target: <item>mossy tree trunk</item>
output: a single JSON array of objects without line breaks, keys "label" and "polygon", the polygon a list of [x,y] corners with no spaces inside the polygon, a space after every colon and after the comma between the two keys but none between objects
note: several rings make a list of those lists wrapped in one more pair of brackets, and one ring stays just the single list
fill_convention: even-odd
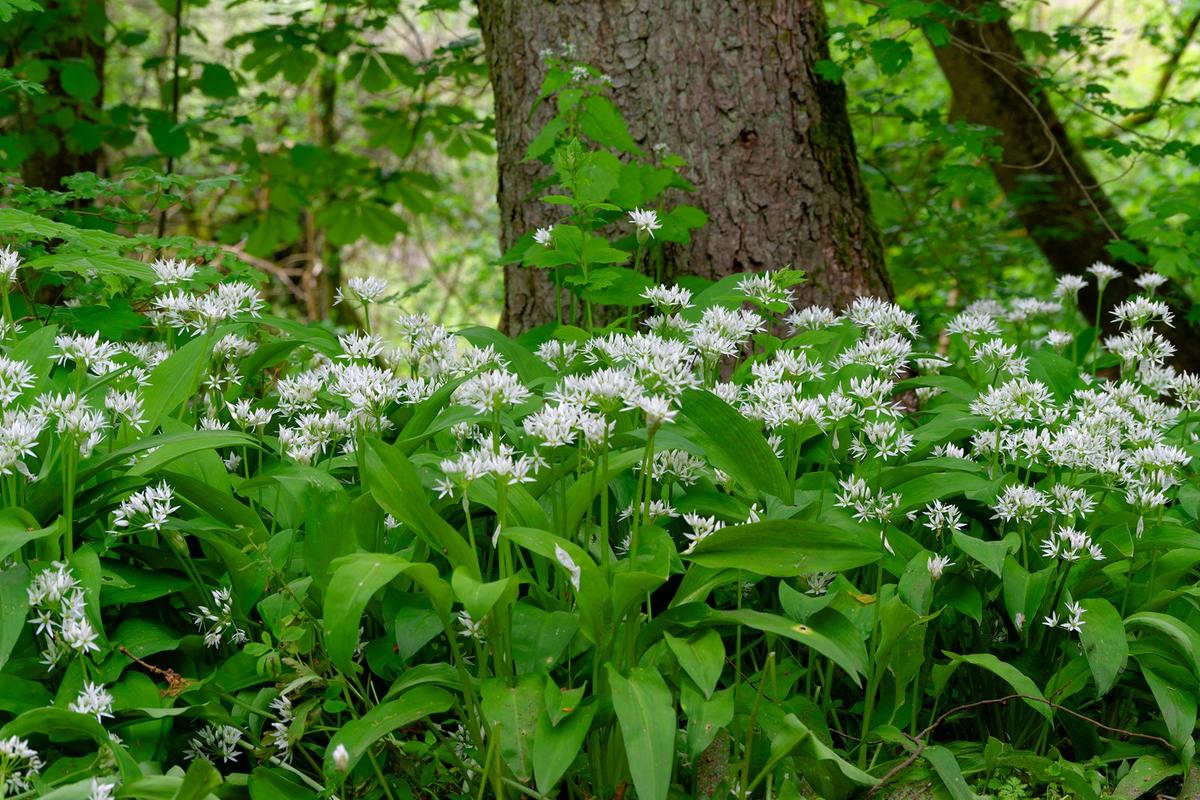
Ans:
[{"label": "mossy tree trunk", "polygon": [[[827,56],[826,23],[821,3],[814,0],[691,0],[478,0],[496,104],[502,247],[507,248],[523,233],[552,221],[552,209],[539,205],[530,191],[542,165],[521,162],[527,146],[545,116],[528,117],[545,72],[540,51],[574,44],[576,57],[612,76],[614,98],[638,143],[647,149],[660,142],[689,162],[685,173],[698,189],[687,201],[706,210],[710,223],[695,233],[690,247],[668,247],[664,275],[692,274],[715,278],[741,271],[759,271],[789,264],[809,271],[809,283],[800,290],[802,301],[839,305],[861,294],[890,295],[879,236],[859,172],[843,86],[820,79],[813,65]],[[514,334],[554,318],[552,285],[542,273],[515,265],[506,271],[504,326]]]}]

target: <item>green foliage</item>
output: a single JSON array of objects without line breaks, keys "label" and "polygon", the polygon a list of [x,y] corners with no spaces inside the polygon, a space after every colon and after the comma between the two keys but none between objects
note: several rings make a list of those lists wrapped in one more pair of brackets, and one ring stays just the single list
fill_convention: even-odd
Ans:
[{"label": "green foliage", "polygon": [[[199,268],[184,261],[141,261],[138,241],[11,209],[0,212],[16,248],[2,250],[0,557],[0,732],[16,750],[3,767],[30,796],[82,797],[119,783],[123,795],[204,797],[247,786],[251,797],[497,796],[788,797],[844,798],[929,782],[950,797],[1132,797],[1181,779],[1195,756],[1200,641],[1196,378],[1164,369],[1166,311],[1150,293],[1116,309],[1129,332],[1099,345],[1063,289],[1057,302],[997,301],[954,317],[937,355],[923,351],[915,317],[884,301],[861,299],[843,313],[792,306],[799,270],[739,276],[689,289],[647,283],[648,327],[553,324],[527,345],[478,325],[456,333],[414,314],[392,351],[369,329],[337,336],[268,315],[245,267]],[[651,230],[628,235],[611,200],[627,165],[573,137],[554,149],[572,218],[524,260],[567,254],[566,269],[649,251]],[[400,301],[382,281],[355,281],[344,292],[369,325],[374,304]],[[88,316],[82,302],[117,310]],[[71,302],[44,303],[50,289]],[[592,295],[596,317],[612,312]]]}]

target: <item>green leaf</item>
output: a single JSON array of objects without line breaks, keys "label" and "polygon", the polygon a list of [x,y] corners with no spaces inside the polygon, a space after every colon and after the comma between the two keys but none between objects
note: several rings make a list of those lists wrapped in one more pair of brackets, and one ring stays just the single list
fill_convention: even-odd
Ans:
[{"label": "green leaf", "polygon": [[39,12],[43,10],[41,6],[33,0],[0,0],[0,22],[9,22],[17,12]]},{"label": "green leaf", "polygon": [[[1018,548],[1020,543],[1016,537],[1007,537],[1003,540],[997,541],[985,541],[960,531],[953,531],[953,542],[965,553],[998,577],[1002,577],[1006,557]],[[947,480],[943,475],[942,480]]]},{"label": "green leaf", "polygon": [[877,535],[861,534],[815,521],[785,520],[769,520],[756,523],[724,527],[703,538],[691,551],[682,554],[683,558],[708,567],[727,567],[743,569],[756,574],[777,577],[791,577],[818,572],[840,572],[876,562],[883,556]]},{"label": "green leaf", "polygon": [[607,147],[612,147],[627,153],[640,154],[640,150],[630,134],[627,126],[616,106],[606,96],[594,94],[585,98],[579,121],[582,132],[597,143]]},{"label": "green leaf", "polygon": [[152,141],[158,151],[165,156],[178,158],[186,154],[191,147],[186,127],[174,123],[167,117],[163,115],[150,122],[147,128]]},{"label": "green leaf", "polygon": [[1107,599],[1096,597],[1079,601],[1085,611],[1086,624],[1078,632],[1087,661],[1097,685],[1097,696],[1104,695],[1112,688],[1128,655],[1127,633],[1119,612]]},{"label": "green leaf", "polygon": [[498,736],[501,756],[518,779],[525,782],[533,773],[533,746],[539,718],[543,715],[544,706],[543,693],[543,678],[538,675],[524,675],[519,678],[515,686],[508,685],[503,679],[493,678],[485,681],[480,689],[481,707],[490,736]]},{"label": "green leaf", "polygon": [[29,568],[23,564],[13,564],[0,573],[0,671],[7,663],[12,650],[25,627],[25,621],[29,606],[28,588],[30,579]]},{"label": "green leaf", "polygon": [[902,71],[911,61],[913,55],[911,46],[907,41],[888,38],[880,38],[871,41],[869,47],[871,58],[879,66],[882,73],[887,76],[895,75]]},{"label": "green leaf", "polygon": [[1192,628],[1173,616],[1156,612],[1139,612],[1128,617],[1124,623],[1126,627],[1143,627],[1159,632],[1172,642],[1189,664],[1194,674],[1200,674],[1200,635]]},{"label": "green leaf", "polygon": [[1170,761],[1158,755],[1145,755],[1137,759],[1130,768],[1128,773],[1119,781],[1111,796],[1115,800],[1135,800],[1149,795],[1156,786],[1166,779],[1180,774],[1181,766],[1178,762]]},{"label": "green leaf", "polygon": [[609,623],[610,613],[610,594],[608,585],[599,568],[589,555],[575,543],[539,529],[516,527],[505,527],[500,535],[549,560],[565,573],[567,568],[558,560],[558,552],[561,548],[580,570],[580,586],[578,590],[578,613],[581,631],[594,643],[600,644],[606,641],[612,634]]},{"label": "green leaf", "polygon": [[1197,701],[1193,694],[1167,680],[1141,664],[1141,670],[1160,710],[1172,743],[1179,748],[1192,741],[1197,719]]},{"label": "green leaf", "polygon": [[[334,561],[335,570],[325,597],[323,623],[326,647],[331,661],[342,671],[350,673],[354,670],[353,653],[358,641],[360,621],[367,604],[376,592],[403,573],[424,586],[445,586],[432,565],[423,563],[415,564],[393,555],[374,553],[356,553]],[[445,593],[434,590],[430,598],[444,618],[448,613],[449,591],[447,586]]]},{"label": "green leaf", "polygon": [[222,448],[249,448],[258,449],[259,445],[256,438],[242,432],[222,430],[205,430],[201,429],[168,435],[173,436],[170,442],[159,445],[152,451],[138,458],[127,474],[133,476],[144,476],[155,472],[176,460],[195,453]]},{"label": "green leaf", "polygon": [[960,766],[953,753],[941,746],[929,746],[924,749],[922,755],[935,769],[953,800],[977,800],[978,795],[971,790],[964,777]]},{"label": "green leaf", "polygon": [[947,651],[946,655],[951,659],[951,672],[961,663],[970,664],[985,669],[1008,683],[1015,693],[1026,696],[1025,703],[1049,720],[1052,715],[1052,710],[1046,702],[1042,693],[1031,679],[1013,665],[999,660],[996,656],[989,653],[981,654],[959,655]]},{"label": "green leaf", "polygon": [[251,800],[314,800],[317,796],[313,790],[292,779],[292,774],[282,769],[261,766],[255,768],[248,777],[247,786]]},{"label": "green leaf", "polygon": [[237,84],[231,72],[222,65],[210,62],[203,65],[199,84],[202,92],[206,95],[215,99],[228,99],[238,96],[238,89]]},{"label": "green leaf", "polygon": [[10,508],[0,511],[0,560],[7,559],[27,544],[48,537],[61,534],[60,526],[57,522],[44,528],[38,528],[35,519],[22,508]]},{"label": "green leaf", "polygon": [[706,616],[708,620],[730,624],[740,624],[762,632],[775,634],[803,644],[830,659],[835,665],[843,670],[858,684],[866,671],[867,655],[863,637],[844,615],[830,607],[812,615],[807,623],[797,623],[778,615],[752,610],[709,611]]},{"label": "green leaf", "polygon": [[544,713],[539,717],[533,742],[532,757],[533,771],[537,788],[544,796],[552,796],[552,790],[580,753],[585,738],[589,730],[597,708],[594,703],[573,710],[555,725],[551,724],[549,716]]},{"label": "green leaf", "polygon": [[639,800],[666,800],[670,787],[675,751],[674,745],[677,720],[672,695],[658,671],[652,668],[636,667],[625,677],[611,664],[605,664],[612,690],[612,703],[620,726],[631,776]]},{"label": "green leaf", "polygon": [[685,640],[664,633],[664,639],[684,670],[702,691],[706,698],[711,698],[725,666],[725,649],[721,636],[711,629]]},{"label": "green leaf", "polygon": [[209,366],[209,355],[213,337],[206,335],[192,339],[152,370],[142,391],[146,431],[152,431],[160,425],[163,419],[184,403],[195,396],[201,379]]},{"label": "green leaf", "polygon": [[367,440],[366,445],[366,486],[382,508],[423,537],[432,549],[445,556],[453,567],[465,567],[471,576],[478,579],[481,575],[476,553],[461,534],[435,512],[426,499],[426,492],[412,464],[399,449],[378,440]]},{"label": "green leaf", "polygon": [[552,669],[559,660],[579,629],[579,624],[575,615],[565,611],[548,612],[521,601],[514,607],[511,620],[512,638],[511,651],[518,674]]},{"label": "green leaf", "polygon": [[204,800],[215,789],[222,784],[223,778],[211,762],[203,758],[196,758],[191,761],[184,776],[183,781],[172,800]]},{"label": "green leaf", "polygon": [[709,746],[719,732],[732,721],[735,709],[734,695],[735,691],[733,687],[713,693],[708,699],[688,681],[684,680],[680,689],[681,707],[687,719],[687,743],[690,756],[694,760]]},{"label": "green leaf", "polygon": [[155,275],[148,265],[110,253],[89,252],[85,254],[79,253],[58,253],[33,259],[26,263],[26,268],[33,270],[42,270],[60,273],[69,273],[83,276],[100,275],[127,278],[149,283],[155,279]]},{"label": "green leaf", "polygon": [[80,60],[72,60],[67,62],[62,66],[59,77],[61,86],[67,95],[81,101],[89,101],[97,95],[101,88],[101,84],[92,66],[87,62]]},{"label": "green leaf", "polygon": [[338,773],[333,763],[333,753],[339,745],[344,746],[349,754],[348,771],[353,769],[358,762],[379,739],[399,728],[404,727],[428,716],[446,712],[455,701],[448,692],[435,686],[423,685],[406,691],[395,699],[383,703],[372,708],[360,718],[346,722],[330,740],[325,752],[324,773],[329,780],[337,780]]},{"label": "green leaf", "polygon": [[459,567],[454,570],[451,583],[455,596],[474,620],[482,621],[498,603],[504,608],[514,602],[520,582],[516,575],[504,579],[485,583],[475,579],[463,568]]},{"label": "green leaf", "polygon": [[688,433],[690,439],[701,448],[712,465],[724,471],[739,481],[747,495],[756,497],[762,494],[773,495],[782,499],[791,499],[792,490],[778,459],[761,433],[745,416],[711,393],[688,388],[682,395],[681,416],[691,423]]}]

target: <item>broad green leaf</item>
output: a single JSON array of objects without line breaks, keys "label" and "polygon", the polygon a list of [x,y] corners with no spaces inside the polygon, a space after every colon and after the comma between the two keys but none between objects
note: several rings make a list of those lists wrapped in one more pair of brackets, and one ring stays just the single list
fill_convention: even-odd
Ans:
[{"label": "broad green leaf", "polygon": [[815,521],[785,520],[770,520],[762,522],[724,527],[704,538],[690,551],[682,554],[683,558],[707,567],[726,567],[742,569],[755,574],[777,577],[791,577],[818,572],[840,572],[877,562],[883,554],[877,535],[861,534]]},{"label": "broad green leaf", "polygon": [[579,623],[576,615],[563,611],[548,612],[524,602],[519,602],[514,606],[511,621],[512,640],[511,645],[512,655],[518,674],[551,670],[559,660],[579,629]]},{"label": "broad green leaf", "polygon": [[1002,577],[1006,557],[1020,546],[1019,539],[1015,536],[1010,536],[998,541],[985,541],[960,531],[953,531],[953,542],[965,553],[998,577]]},{"label": "broad green leaf", "polygon": [[31,573],[26,565],[18,563],[11,565],[0,572],[0,671],[7,662],[12,650],[25,627],[25,621],[29,606],[28,590]]},{"label": "broad green leaf", "polygon": [[152,269],[146,264],[111,253],[95,252],[86,253],[57,253],[33,259],[24,265],[28,269],[73,274],[83,276],[111,276],[115,278],[130,279],[145,283],[152,283],[156,276]]},{"label": "broad green leaf", "polygon": [[1085,611],[1086,624],[1079,630],[1079,636],[1087,661],[1097,685],[1097,695],[1104,695],[1112,688],[1128,655],[1127,633],[1118,611],[1107,599],[1096,597],[1079,601]]},{"label": "broad green leaf", "polygon": [[368,440],[365,454],[366,464],[366,486],[384,510],[425,538],[430,547],[446,557],[453,567],[465,567],[472,577],[479,578],[480,572],[477,555],[463,536],[436,513],[426,500],[426,492],[413,465],[399,449],[377,440]]},{"label": "broad green leaf", "polygon": [[685,680],[680,689],[681,707],[687,719],[687,741],[690,757],[695,760],[712,742],[721,729],[729,725],[733,719],[735,708],[734,687],[715,692],[708,699],[690,683]]},{"label": "broad green leaf", "polygon": [[1186,660],[1195,674],[1200,674],[1200,636],[1194,629],[1175,617],[1157,612],[1139,612],[1128,617],[1124,623],[1126,627],[1148,628],[1162,634],[1170,640]]},{"label": "broad green leaf", "polygon": [[314,800],[317,796],[313,790],[294,779],[292,773],[280,768],[259,766],[255,768],[248,777],[247,786],[251,800]]},{"label": "broad green leaf", "polygon": [[1182,747],[1193,739],[1197,718],[1197,700],[1193,694],[1142,665],[1141,670],[1160,710],[1172,743],[1178,747]]},{"label": "broad green leaf", "polygon": [[517,576],[510,576],[504,579],[485,583],[475,579],[464,569],[460,567],[455,569],[451,579],[451,583],[455,596],[474,620],[481,622],[498,602],[502,608],[512,603],[515,599],[520,582]]},{"label": "broad green leaf", "polygon": [[711,698],[725,666],[725,651],[724,644],[719,634],[710,629],[686,639],[680,639],[664,633],[664,639],[683,669],[702,691],[706,698]]},{"label": "broad green leaf", "polygon": [[154,431],[164,418],[195,395],[202,376],[209,367],[209,354],[212,344],[212,336],[198,336],[185,344],[151,371],[142,392],[147,431]]},{"label": "broad green leaf", "polygon": [[490,736],[498,736],[501,755],[518,780],[525,781],[533,774],[533,747],[539,719],[544,713],[543,687],[544,679],[538,675],[524,675],[519,678],[515,686],[509,685],[504,679],[494,678],[485,681],[480,689],[481,707]]},{"label": "broad green leaf", "polygon": [[867,653],[863,638],[847,618],[833,608],[826,608],[812,616],[807,623],[796,623],[784,617],[764,612],[746,609],[733,611],[710,611],[707,615],[708,620],[730,624],[741,624],[756,630],[781,636],[801,643],[832,660],[835,665],[845,671],[858,684],[866,669]]},{"label": "broad green leaf", "polygon": [[325,752],[324,772],[327,779],[337,780],[338,773],[333,763],[333,753],[340,744],[345,747],[349,755],[348,770],[352,770],[358,762],[378,740],[399,728],[404,727],[431,715],[446,712],[455,700],[447,691],[433,686],[425,685],[410,689],[394,699],[375,706],[360,718],[347,721],[330,740]]},{"label": "broad green leaf", "polygon": [[954,754],[942,746],[935,745],[924,748],[921,755],[933,766],[953,800],[977,800],[978,796],[967,783],[963,775],[962,770]]},{"label": "broad green leaf", "polygon": [[688,428],[689,437],[702,449],[708,461],[737,480],[748,495],[756,497],[762,494],[771,495],[787,500],[791,500],[791,486],[778,459],[761,433],[745,416],[711,393],[688,388],[683,394],[680,416],[691,424]]},{"label": "broad green leaf", "polygon": [[509,363],[511,369],[527,384],[540,379],[547,379],[553,377],[554,373],[543,361],[518,343],[494,329],[481,326],[472,326],[458,331],[457,334],[478,347],[490,346]]},{"label": "broad green leaf", "polygon": [[596,563],[575,543],[541,530],[529,528],[509,527],[501,530],[501,536],[553,562],[557,568],[566,573],[566,568],[558,559],[558,550],[565,552],[580,570],[580,582],[577,611],[582,632],[595,644],[606,642],[612,633],[609,623],[611,603],[608,585]]},{"label": "broad green leaf", "polygon": [[97,95],[101,88],[101,83],[92,65],[82,60],[73,59],[65,62],[61,68],[59,76],[60,84],[68,96],[82,101],[89,101]]},{"label": "broad green leaf", "polygon": [[7,559],[27,544],[48,537],[61,535],[62,527],[59,522],[40,529],[33,517],[22,508],[11,508],[0,511],[0,560]]},{"label": "broad green leaf", "polygon": [[605,665],[612,690],[612,703],[620,726],[633,783],[639,800],[666,800],[670,787],[675,751],[674,745],[677,720],[672,694],[659,673],[653,668],[636,667],[625,677],[611,664]]},{"label": "broad green leaf", "polygon": [[1157,755],[1144,755],[1136,760],[1114,789],[1111,796],[1115,800],[1137,800],[1150,794],[1153,789],[1166,779],[1180,774],[1181,770],[1180,764]]},{"label": "broad green leaf", "polygon": [[258,448],[258,440],[250,435],[235,431],[213,430],[192,430],[167,435],[172,439],[155,447],[153,451],[138,457],[134,465],[126,473],[133,476],[143,476],[151,474],[176,460],[195,453],[227,447],[234,448]]},{"label": "broad green leaf", "polygon": [[444,587],[444,592],[436,589],[429,595],[436,609],[440,606],[443,619],[448,613],[449,588],[438,578],[436,569],[432,565],[423,563],[415,564],[393,555],[373,553],[356,553],[336,560],[333,565],[334,571],[325,598],[323,624],[326,648],[332,662],[344,672],[354,672],[353,653],[358,641],[360,621],[367,604],[377,591],[403,573],[425,587]]},{"label": "broad green leaf", "polygon": [[228,99],[237,96],[238,92],[237,84],[232,74],[227,68],[220,64],[210,62],[203,65],[199,82],[201,90],[204,94],[215,99]]},{"label": "broad green leaf", "polygon": [[191,761],[184,776],[182,783],[174,796],[173,800],[203,800],[223,782],[223,778],[211,762],[203,758],[196,758]]},{"label": "broad green leaf", "polygon": [[[961,663],[977,666],[990,672],[1005,681],[1016,693],[1024,696],[1024,702],[1049,720],[1052,715],[1052,710],[1046,702],[1042,693],[1030,678],[1013,665],[1002,661],[991,653],[960,655],[947,651],[946,655],[951,659],[950,672]],[[950,675],[947,671],[946,678]]]},{"label": "broad green leaf", "polygon": [[42,707],[26,711],[0,728],[0,739],[15,736],[25,739],[35,735],[48,737],[52,742],[70,742],[90,739],[98,745],[106,747],[116,756],[118,769],[125,780],[131,780],[141,774],[141,770],[122,745],[111,742],[109,734],[94,717],[55,707]]},{"label": "broad green leaf", "polygon": [[551,796],[552,790],[581,752],[584,740],[589,730],[597,708],[594,703],[577,708],[553,726],[548,715],[544,713],[539,717],[532,745],[532,763],[536,786],[543,795]]}]

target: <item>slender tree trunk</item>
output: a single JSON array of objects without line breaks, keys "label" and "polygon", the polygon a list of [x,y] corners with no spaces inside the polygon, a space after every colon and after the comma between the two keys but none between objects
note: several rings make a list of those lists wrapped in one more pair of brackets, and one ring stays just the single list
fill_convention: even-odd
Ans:
[{"label": "slender tree trunk", "polygon": [[[685,200],[706,210],[710,220],[687,247],[667,247],[664,275],[694,274],[710,278],[789,265],[808,270],[809,283],[800,289],[801,301],[839,305],[861,294],[891,295],[882,248],[859,173],[843,87],[818,78],[812,65],[827,56],[826,24],[820,0],[478,0],[496,104],[502,246],[507,249],[521,234],[553,220],[552,211],[538,203],[532,189],[542,165],[522,162],[527,145],[545,117],[528,117],[544,76],[540,51],[566,43],[575,46],[575,57],[611,75],[614,97],[639,145],[647,149],[660,142],[689,162],[685,173],[697,186],[697,194]],[[554,318],[552,286],[542,272],[512,265],[506,273],[504,326],[514,334]]]},{"label": "slender tree trunk", "polygon": [[[1121,238],[1126,225],[1081,154],[1074,146],[1047,95],[1035,89],[1034,77],[1007,19],[984,23],[973,18],[986,3],[982,0],[953,0],[952,6],[963,15],[950,25],[951,44],[932,48],[953,93],[951,116],[996,129],[1002,156],[989,162],[993,173],[1026,230],[1057,274],[1080,274],[1098,260],[1111,264],[1124,273],[1105,290],[1106,303],[1116,302],[1136,292],[1137,267],[1110,256],[1106,245]],[[1200,363],[1200,334],[1173,337],[1179,351],[1178,364],[1192,368]],[[1080,306],[1089,318],[1096,303],[1095,284],[1080,293]],[[1168,297],[1186,313],[1189,303],[1175,292]]]}]

